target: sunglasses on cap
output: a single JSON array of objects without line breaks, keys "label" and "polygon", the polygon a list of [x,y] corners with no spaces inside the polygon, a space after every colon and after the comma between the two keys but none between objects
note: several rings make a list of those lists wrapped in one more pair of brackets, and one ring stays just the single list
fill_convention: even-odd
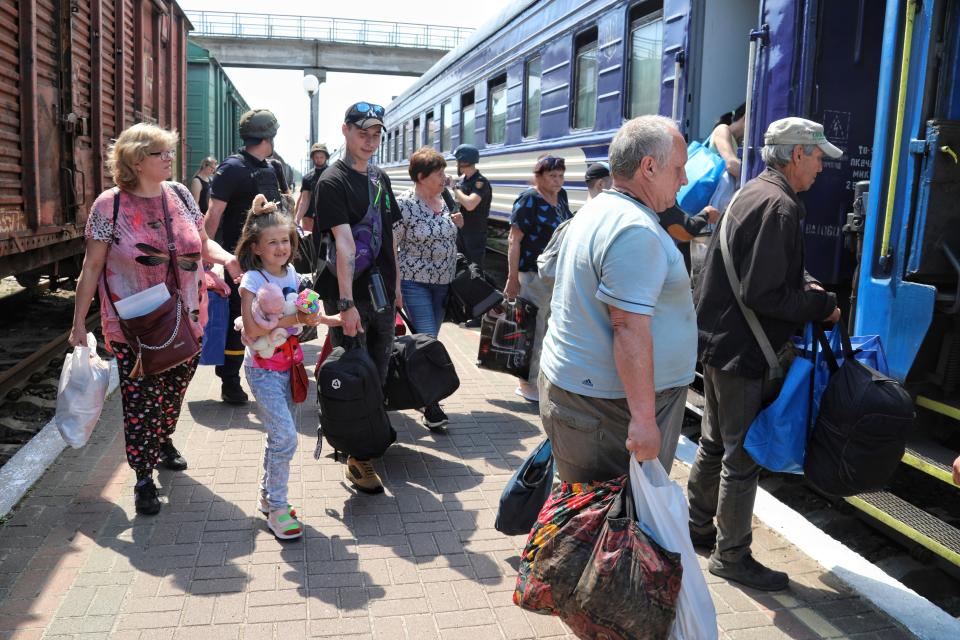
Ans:
[{"label": "sunglasses on cap", "polygon": [[544,156],[538,160],[533,172],[537,174],[556,170],[565,171],[565,161],[563,158],[554,156]]},{"label": "sunglasses on cap", "polygon": [[386,110],[382,106],[365,102],[359,102],[352,105],[347,111],[346,116],[346,120],[353,121],[357,121],[372,117],[372,118],[383,119]]}]

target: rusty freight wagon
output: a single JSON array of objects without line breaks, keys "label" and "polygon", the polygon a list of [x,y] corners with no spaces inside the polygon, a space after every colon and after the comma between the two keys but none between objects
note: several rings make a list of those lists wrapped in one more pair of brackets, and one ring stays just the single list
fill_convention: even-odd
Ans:
[{"label": "rusty freight wagon", "polygon": [[[191,25],[179,6],[170,0],[6,0],[0,3],[0,278],[15,274],[22,284],[35,283],[41,274],[76,273],[88,208],[99,193],[112,184],[104,165],[105,149],[112,139],[126,127],[142,120],[183,131],[185,127],[185,85],[186,37]],[[183,153],[177,153],[174,180],[184,175]]]}]

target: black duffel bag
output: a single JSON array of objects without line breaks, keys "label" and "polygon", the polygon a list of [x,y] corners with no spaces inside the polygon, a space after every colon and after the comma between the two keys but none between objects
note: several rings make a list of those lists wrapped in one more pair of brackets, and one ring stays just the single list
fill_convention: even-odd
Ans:
[{"label": "black duffel bag", "polygon": [[319,414],[318,441],[315,451],[315,458],[320,458],[323,438],[338,452],[364,459],[380,457],[396,439],[396,434],[383,407],[383,393],[377,368],[367,352],[356,338],[346,338],[347,346],[336,347],[317,369],[316,375]]},{"label": "black duffel bag", "polygon": [[844,359],[839,365],[823,332],[816,329],[831,376],[822,396],[815,428],[807,446],[804,468],[805,477],[813,486],[827,494],[844,497],[883,489],[897,468],[904,453],[907,435],[913,425],[914,407],[911,397],[898,382],[856,360],[845,328],[839,324]]},{"label": "black duffel bag", "polygon": [[501,302],[503,298],[502,292],[498,290],[494,281],[482,271],[477,264],[469,262],[463,254],[459,253],[457,257],[456,275],[450,285],[450,292],[447,305],[447,317],[454,322],[461,322],[479,317]]},{"label": "black duffel bag", "polygon": [[394,340],[385,388],[386,410],[420,409],[435,403],[450,396],[459,388],[460,382],[454,366],[444,345],[437,339],[427,334],[418,334],[405,313],[399,309],[400,315],[410,329],[412,335],[397,336]]}]

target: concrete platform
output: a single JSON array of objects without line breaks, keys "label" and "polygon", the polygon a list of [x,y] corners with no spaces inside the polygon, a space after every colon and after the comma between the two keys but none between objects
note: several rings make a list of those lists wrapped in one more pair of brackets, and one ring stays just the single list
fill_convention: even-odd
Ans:
[{"label": "concrete platform", "polygon": [[[157,517],[136,516],[133,507],[133,474],[124,461],[118,394],[113,396],[88,446],[63,452],[0,528],[0,640],[36,638],[114,639],[292,639],[308,637],[410,639],[573,638],[558,619],[524,612],[510,602],[524,536],[506,537],[492,528],[499,496],[510,474],[543,436],[535,407],[513,395],[514,381],[507,376],[478,370],[474,365],[479,333],[447,324],[441,334],[458,367],[463,386],[444,406],[451,419],[448,435],[435,435],[419,425],[415,412],[393,413],[399,441],[378,464],[388,491],[379,497],[358,495],[342,482],[342,466],[327,456],[313,460],[316,422],[312,397],[301,407],[300,448],[291,470],[290,497],[306,527],[305,539],[281,544],[269,532],[255,505],[263,436],[251,407],[229,408],[217,401],[220,389],[211,367],[202,367],[190,387],[175,441],[191,465],[185,473],[160,473],[164,509]],[[708,575],[723,639],[840,638],[891,640],[915,636],[758,520],[754,548],[759,560],[791,573],[790,589],[773,595],[753,592]],[[687,466],[677,463],[673,476],[685,486]],[[306,346],[307,362],[315,362],[318,344]]]}]

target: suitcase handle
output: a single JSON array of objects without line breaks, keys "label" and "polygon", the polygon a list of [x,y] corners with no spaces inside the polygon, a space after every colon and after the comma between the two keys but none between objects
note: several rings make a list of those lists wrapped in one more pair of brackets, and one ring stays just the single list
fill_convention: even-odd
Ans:
[{"label": "suitcase handle", "polygon": [[415,327],[403,309],[398,307],[397,312],[406,324],[410,331],[412,335],[418,333]]}]

